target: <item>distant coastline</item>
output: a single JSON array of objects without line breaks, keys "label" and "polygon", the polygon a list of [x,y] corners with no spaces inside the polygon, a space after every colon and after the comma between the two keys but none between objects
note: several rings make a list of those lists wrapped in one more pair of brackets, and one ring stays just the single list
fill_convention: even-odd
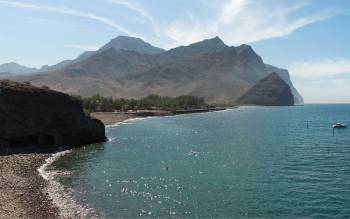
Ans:
[{"label": "distant coastline", "polygon": [[[158,116],[170,116],[184,114],[201,113],[217,111],[220,111],[228,109],[227,107],[215,107],[211,108],[194,109],[182,110],[169,111],[161,110],[138,110],[126,112],[96,112],[90,113],[91,116],[96,118],[102,121],[105,125],[105,126],[112,125],[116,123],[122,122],[128,119],[137,118],[151,117]],[[235,107],[230,107],[233,108]]]}]

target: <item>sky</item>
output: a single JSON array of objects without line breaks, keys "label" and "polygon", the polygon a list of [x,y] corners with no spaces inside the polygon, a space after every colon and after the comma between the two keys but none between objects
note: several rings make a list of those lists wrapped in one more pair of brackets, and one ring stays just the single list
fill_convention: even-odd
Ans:
[{"label": "sky", "polygon": [[350,1],[346,0],[190,0],[174,0],[170,1],[158,0],[15,0],[0,0],[0,63],[14,62],[31,67],[40,67],[47,64],[52,65],[66,59],[73,59],[86,50],[95,50],[117,36],[122,35],[139,37],[156,46],[168,49],[181,45],[185,45],[205,39],[218,36],[228,45],[235,46],[242,44],[249,44],[263,59],[265,63],[288,69],[295,86],[304,97],[306,103],[350,103]]}]

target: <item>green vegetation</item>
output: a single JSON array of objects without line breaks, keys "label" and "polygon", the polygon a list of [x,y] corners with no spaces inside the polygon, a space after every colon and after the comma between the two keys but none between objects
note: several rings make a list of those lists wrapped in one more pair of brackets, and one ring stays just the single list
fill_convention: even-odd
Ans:
[{"label": "green vegetation", "polygon": [[208,105],[205,103],[204,98],[200,98],[192,96],[187,95],[175,97],[165,97],[154,95],[150,95],[144,98],[140,99],[123,99],[125,98],[118,99],[114,99],[110,97],[104,97],[99,95],[95,95],[91,97],[85,98],[78,96],[73,96],[82,102],[84,109],[88,112],[109,112],[117,110],[121,111],[136,110],[165,110],[172,111],[176,110],[195,109],[207,107]]}]

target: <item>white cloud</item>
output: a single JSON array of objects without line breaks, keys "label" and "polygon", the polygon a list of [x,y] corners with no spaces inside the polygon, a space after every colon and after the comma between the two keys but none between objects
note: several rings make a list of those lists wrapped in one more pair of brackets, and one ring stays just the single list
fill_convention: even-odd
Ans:
[{"label": "white cloud", "polygon": [[99,49],[99,46],[86,45],[76,44],[70,44],[72,45],[67,45],[64,47],[78,49],[80,50],[87,51],[95,51]]},{"label": "white cloud", "polygon": [[153,32],[157,38],[158,41],[162,41],[162,39],[160,38],[162,35],[162,28],[155,17],[145,9],[142,5],[126,0],[105,0],[110,3],[123,6],[127,8],[132,11],[134,11],[140,15],[143,19],[141,20],[144,21],[150,25],[153,31]]},{"label": "white cloud", "polygon": [[146,10],[141,6],[126,0],[106,0],[109,2],[115,4],[121,5],[126,7],[130,9],[131,10],[138,12],[141,16],[145,18],[149,21],[151,22],[155,22],[155,20],[153,16]]},{"label": "white cloud", "polygon": [[[308,6],[309,1],[305,0],[300,0],[289,5],[284,1],[279,1],[273,4],[269,4],[265,1],[241,0],[231,0],[213,1],[214,3],[198,5],[214,12],[204,17],[204,15],[188,14],[169,21],[162,20],[160,24],[160,19],[151,14],[144,6],[134,1],[126,0],[104,0],[106,1],[126,8],[137,13],[137,16],[149,25],[153,31],[153,36],[148,33],[143,34],[143,37],[155,44],[168,48],[180,45],[185,45],[208,38],[219,36],[230,45],[234,45],[259,41],[267,39],[286,36],[298,29],[311,24],[328,19],[341,13],[341,11],[334,9],[329,9],[312,13],[312,14],[300,16],[296,13]],[[64,14],[72,16],[82,17],[100,22],[128,35],[132,36],[141,37],[139,35],[131,32],[123,26],[109,18],[90,13],[86,13],[82,11],[66,8],[31,4],[18,1],[0,0],[0,4],[19,8]]]},{"label": "white cloud", "polygon": [[338,75],[349,74],[350,77],[350,59],[339,58],[333,59],[328,59],[330,58],[326,59],[323,59],[315,61],[298,62],[294,63],[291,64],[288,69],[293,76],[303,78],[309,79],[318,80],[322,78],[334,76]]},{"label": "white cloud", "polygon": [[227,0],[218,8],[216,8],[216,15],[205,18],[191,14],[185,18],[175,20],[168,25],[165,29],[166,35],[178,44],[189,44],[209,37],[220,36],[225,41],[231,44],[249,43],[272,38],[286,36],[298,29],[316,22],[322,21],[328,19],[341,13],[338,9],[331,10],[331,9],[316,12],[313,14],[297,18],[291,18],[294,12],[303,9],[307,5],[305,1],[300,1],[292,5],[281,5],[277,6],[269,4],[264,4],[260,1],[242,0]]},{"label": "white cloud", "polygon": [[248,3],[247,0],[236,0],[232,1],[233,0],[229,1],[228,2],[220,11],[221,15],[219,15],[219,21],[223,23],[223,24],[227,24],[231,23],[232,20],[235,19],[235,15],[236,16],[244,10],[244,8],[247,4]]},{"label": "white cloud", "polygon": [[312,81],[308,81],[301,84],[296,84],[298,89],[302,94],[306,103],[350,103],[350,89],[349,85],[350,83],[350,79],[328,79],[330,80]]},{"label": "white cloud", "polygon": [[288,69],[293,79],[295,87],[301,92],[304,98],[306,103],[350,103],[350,86],[349,88],[350,80],[350,59],[340,58],[325,58],[323,59],[315,60],[311,61],[297,62],[290,64]]},{"label": "white cloud", "polygon": [[92,13],[88,13],[81,11],[69,9],[68,8],[56,7],[40,5],[37,5],[13,1],[0,0],[0,4],[5,4],[5,5],[14,7],[19,8],[34,10],[41,11],[57,13],[86,18],[100,22],[128,35],[135,35],[125,28],[111,19],[101,16],[96,15]]}]

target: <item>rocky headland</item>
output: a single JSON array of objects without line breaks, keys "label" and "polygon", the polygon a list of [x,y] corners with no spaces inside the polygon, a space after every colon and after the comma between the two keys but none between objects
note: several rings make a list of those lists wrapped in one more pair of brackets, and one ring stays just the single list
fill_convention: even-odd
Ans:
[{"label": "rocky headland", "polygon": [[248,92],[241,97],[238,101],[239,103],[249,105],[254,105],[277,106],[290,106],[294,105],[294,97],[290,87],[277,73],[273,73],[265,78],[261,79],[258,83],[248,90]]},{"label": "rocky headland", "polygon": [[63,146],[72,147],[101,142],[106,140],[104,123],[94,118],[87,116],[84,112],[81,103],[77,100],[66,94],[51,90],[45,87],[41,88],[32,86],[28,83],[20,83],[7,80],[0,80],[0,154],[8,154],[22,152],[52,152]]}]

